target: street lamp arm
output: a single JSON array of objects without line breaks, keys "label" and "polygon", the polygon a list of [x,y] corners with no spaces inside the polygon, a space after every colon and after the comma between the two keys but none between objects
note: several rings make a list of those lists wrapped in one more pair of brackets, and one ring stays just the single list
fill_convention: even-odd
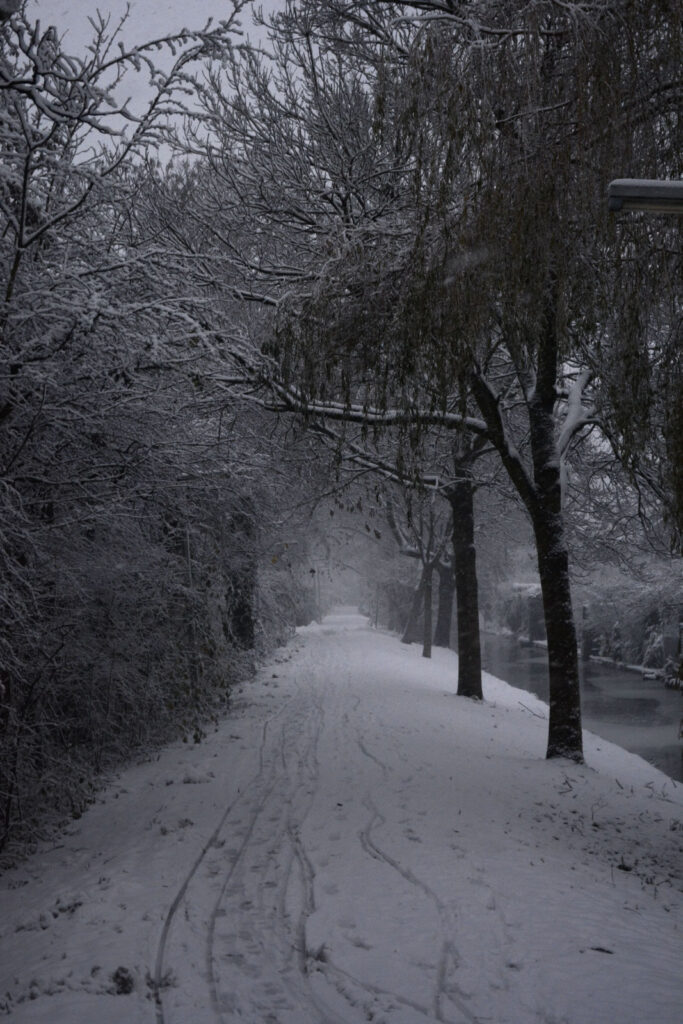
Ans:
[{"label": "street lamp arm", "polygon": [[612,212],[643,210],[650,213],[683,214],[683,180],[623,179],[614,179],[608,186],[608,209]]}]

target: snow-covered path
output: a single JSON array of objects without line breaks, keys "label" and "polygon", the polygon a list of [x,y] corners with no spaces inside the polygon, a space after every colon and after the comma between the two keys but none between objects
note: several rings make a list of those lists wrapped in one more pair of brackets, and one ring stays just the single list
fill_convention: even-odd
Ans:
[{"label": "snow-covered path", "polygon": [[587,767],[543,761],[546,707],[532,697],[487,676],[484,705],[453,698],[456,660],[452,652],[436,651],[431,663],[393,638],[372,632],[358,615],[339,614],[306,631],[247,687],[244,706],[200,745],[169,747],[156,761],[127,770],[60,842],[0,879],[0,1006],[19,1024],[215,1024],[240,1021],[250,1024],[416,1024],[428,1021],[569,1024],[678,1024],[681,1018],[680,854],[682,789],[635,756],[587,734]]}]

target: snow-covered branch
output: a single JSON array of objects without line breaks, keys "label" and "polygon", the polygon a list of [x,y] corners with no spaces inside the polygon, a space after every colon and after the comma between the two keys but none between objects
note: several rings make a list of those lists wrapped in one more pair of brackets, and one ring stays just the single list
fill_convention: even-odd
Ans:
[{"label": "snow-covered branch", "polygon": [[584,427],[595,422],[595,411],[593,406],[585,407],[583,401],[585,390],[592,378],[592,371],[584,369],[578,373],[568,389],[565,412],[558,439],[558,448],[561,458],[565,455],[572,440]]}]

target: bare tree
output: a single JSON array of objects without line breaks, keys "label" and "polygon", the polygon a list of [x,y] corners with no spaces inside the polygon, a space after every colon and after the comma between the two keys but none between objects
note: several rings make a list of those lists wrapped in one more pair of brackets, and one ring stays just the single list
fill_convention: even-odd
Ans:
[{"label": "bare tree", "polygon": [[[494,446],[530,517],[535,536],[547,627],[551,687],[548,756],[582,757],[578,669],[562,496],[562,462],[574,440],[597,423],[597,408],[586,400],[587,386],[603,372],[610,317],[616,258],[602,192],[616,162],[631,160],[645,177],[671,165],[677,45],[670,4],[644,1],[626,15],[620,5],[473,3],[466,8],[429,2],[412,4],[319,3],[301,0],[275,20],[278,88],[255,66],[235,86],[238,101],[223,101],[248,172],[242,179],[245,201],[250,179],[281,232],[292,227],[308,252],[303,263],[289,235],[294,285],[278,298],[279,328],[271,353],[285,370],[286,401],[312,415],[410,431],[438,425],[471,431]],[[647,359],[647,331],[641,316],[626,322],[628,344]],[[248,268],[255,279],[278,270],[255,259]],[[642,265],[639,287],[630,293],[637,307],[645,275]],[[654,272],[649,281],[660,295]]]}]

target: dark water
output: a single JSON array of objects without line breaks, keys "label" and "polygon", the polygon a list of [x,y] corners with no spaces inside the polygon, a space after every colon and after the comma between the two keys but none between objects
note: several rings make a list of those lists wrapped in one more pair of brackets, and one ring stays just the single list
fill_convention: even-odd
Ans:
[{"label": "dark water", "polygon": [[[683,713],[682,691],[666,690],[661,679],[645,680],[637,673],[591,662],[582,667],[582,699],[584,727],[642,757],[676,780],[683,781],[683,742],[678,739],[679,724]],[[533,693],[543,700],[548,701],[548,682],[546,652],[543,648],[520,645],[515,638],[482,633],[482,661],[487,671],[515,686]]]}]

